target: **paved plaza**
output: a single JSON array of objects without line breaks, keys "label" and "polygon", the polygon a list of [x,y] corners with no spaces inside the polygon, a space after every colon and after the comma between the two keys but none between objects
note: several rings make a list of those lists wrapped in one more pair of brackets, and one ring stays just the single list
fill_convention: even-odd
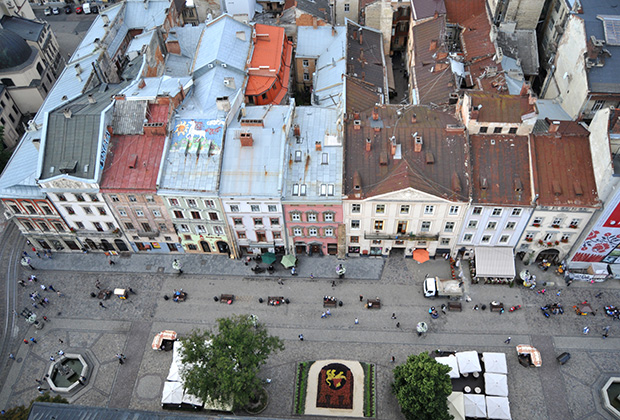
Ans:
[{"label": "paved plaza", "polygon": [[[69,399],[74,404],[160,411],[161,394],[173,354],[150,349],[154,334],[170,328],[182,336],[197,328],[212,328],[217,318],[237,314],[256,314],[270,332],[284,339],[286,349],[269,360],[260,375],[273,380],[267,387],[271,402],[262,415],[274,418],[292,418],[295,364],[304,360],[341,359],[375,363],[377,375],[377,419],[404,419],[390,388],[394,356],[398,364],[412,353],[437,350],[471,350],[507,353],[511,411],[513,419],[612,419],[602,408],[599,388],[611,375],[620,376],[620,324],[605,316],[603,306],[620,302],[620,289],[614,280],[599,284],[575,283],[568,288],[553,272],[539,273],[536,267],[527,267],[543,281],[551,282],[544,296],[517,284],[513,287],[464,283],[471,302],[463,302],[463,312],[449,312],[432,321],[427,313],[430,305],[438,307],[446,301],[424,299],[421,284],[425,274],[449,276],[449,265],[443,258],[421,264],[401,257],[345,259],[346,277],[339,281],[334,271],[339,261],[332,257],[302,257],[299,261],[299,275],[293,278],[282,266],[272,275],[254,275],[243,262],[219,256],[179,255],[184,273],[179,275],[172,268],[173,255],[137,254],[115,257],[113,266],[103,254],[55,254],[51,260],[31,256],[40,283],[19,287],[17,280],[26,279],[32,271],[15,266],[16,256],[24,250],[4,250],[1,257],[6,273],[18,271],[6,283],[8,297],[15,292],[15,304],[6,306],[12,333],[7,337],[1,374],[0,409],[27,403],[38,395],[36,379],[41,379],[49,367],[49,358],[60,350],[69,353],[81,352],[94,364],[92,375],[84,387]],[[515,351],[516,344],[532,344],[542,351],[543,368],[524,368],[518,364]],[[102,288],[131,287],[135,292],[126,301],[113,297],[100,305],[90,292],[97,292],[96,283]],[[22,317],[10,314],[13,307],[19,312],[25,307],[50,318],[41,331],[30,327]],[[523,310],[501,314],[471,308],[497,299],[507,307],[520,304]],[[322,320],[322,296],[333,295],[345,304],[332,310],[332,316]],[[599,311],[597,316],[576,316],[571,306],[586,299]],[[544,318],[539,306],[560,301],[567,313]],[[42,297],[50,298],[47,307],[34,309],[28,295],[37,288]],[[276,307],[259,303],[259,297],[284,296],[291,303]],[[188,292],[188,300],[182,304],[163,299],[177,288]],[[367,310],[358,296],[381,298],[381,310]],[[225,305],[212,299],[223,293],[236,295],[235,304]],[[428,322],[430,331],[421,338],[413,332],[418,321]],[[561,367],[554,358],[566,350],[573,358]],[[40,284],[51,285],[63,295],[40,290]],[[610,337],[602,339],[602,327],[611,324]],[[119,365],[116,353],[126,354],[126,364]],[[36,337],[37,343],[23,344],[22,339]],[[581,332],[585,326],[591,327],[588,336]],[[8,359],[8,351],[15,354],[16,360]],[[300,333],[304,334],[304,342],[297,340]],[[511,344],[503,343],[511,335]]]}]

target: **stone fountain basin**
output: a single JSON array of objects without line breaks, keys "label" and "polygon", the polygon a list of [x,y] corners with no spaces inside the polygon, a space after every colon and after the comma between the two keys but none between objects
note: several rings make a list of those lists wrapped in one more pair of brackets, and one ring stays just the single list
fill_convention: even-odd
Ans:
[{"label": "stone fountain basin", "polygon": [[601,390],[603,401],[605,408],[617,418],[620,419],[620,410],[615,407],[620,407],[620,403],[617,399],[613,404],[610,399],[608,391],[611,386],[615,385],[620,388],[620,377],[611,377],[606,383]]},{"label": "stone fountain basin", "polygon": [[56,385],[53,381],[54,373],[59,370],[59,366],[68,360],[76,359],[79,360],[83,367],[81,372],[75,372],[80,377],[87,377],[90,368],[86,361],[81,354],[77,354],[65,353],[62,357],[51,364],[48,370],[48,374],[46,378],[48,384],[51,390],[58,393],[67,393],[71,392],[76,388],[81,385],[77,380],[68,387],[61,387]]}]

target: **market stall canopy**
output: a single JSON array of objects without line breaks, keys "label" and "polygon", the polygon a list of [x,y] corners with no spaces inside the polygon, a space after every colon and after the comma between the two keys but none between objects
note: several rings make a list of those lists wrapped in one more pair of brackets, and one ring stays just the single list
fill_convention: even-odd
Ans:
[{"label": "market stall canopy", "polygon": [[484,395],[474,394],[464,394],[464,403],[465,413],[466,417],[479,418],[486,418],[486,403]]},{"label": "market stall canopy", "polygon": [[423,263],[429,260],[429,254],[427,250],[425,249],[415,249],[413,253],[413,259],[420,263]]},{"label": "market stall canopy", "polygon": [[451,367],[451,369],[449,373],[448,373],[450,378],[458,378],[460,377],[459,372],[458,362],[456,356],[452,355],[445,357],[439,357],[435,358],[436,361],[447,366]]},{"label": "market stall canopy", "polygon": [[163,340],[168,340],[172,341],[176,340],[177,336],[177,333],[173,331],[169,330],[166,330],[159,333],[155,336],[152,344],[152,348],[153,350],[157,350],[161,349],[163,342]]},{"label": "market stall canopy", "polygon": [[519,345],[515,347],[518,354],[529,355],[531,361],[534,366],[539,367],[542,365],[542,359],[539,351],[535,347],[528,345]]},{"label": "market stall canopy", "polygon": [[448,405],[449,413],[455,418],[452,420],[465,420],[465,416],[464,397],[462,392],[452,392],[448,397]]},{"label": "market stall canopy", "polygon": [[461,374],[477,372],[481,372],[481,367],[480,362],[478,358],[478,353],[475,351],[465,351],[463,352],[457,352],[456,356],[458,363],[459,370]]},{"label": "market stall canopy", "polygon": [[476,277],[489,277],[510,278],[514,278],[516,274],[515,263],[513,249],[509,247],[474,247],[475,259]]},{"label": "market stall canopy", "polygon": [[505,374],[489,373],[484,373],[485,389],[487,395],[507,397],[508,393],[507,377]]},{"label": "market stall canopy", "polygon": [[199,407],[202,407],[203,403],[203,401],[197,397],[184,391],[182,403],[188,404]]},{"label": "market stall canopy", "polygon": [[483,352],[482,357],[484,364],[485,372],[494,373],[507,374],[507,366],[506,355],[503,353]]},{"label": "market stall canopy", "polygon": [[506,420],[511,420],[509,401],[507,397],[486,396],[487,415],[489,419]]},{"label": "market stall canopy", "polygon": [[183,401],[183,384],[179,382],[165,382],[163,391],[162,396],[161,404],[181,404]]},{"label": "market stall canopy", "polygon": [[281,258],[281,264],[286,268],[290,268],[294,266],[295,266],[297,259],[294,255],[288,254]]}]

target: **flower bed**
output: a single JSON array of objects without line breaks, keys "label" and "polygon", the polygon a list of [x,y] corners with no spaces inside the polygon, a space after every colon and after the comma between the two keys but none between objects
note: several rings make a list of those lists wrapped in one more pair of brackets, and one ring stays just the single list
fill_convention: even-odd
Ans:
[{"label": "flower bed", "polygon": [[315,361],[300,362],[297,367],[295,389],[294,410],[295,414],[303,415],[305,410],[305,404],[308,374],[310,367]]},{"label": "flower bed", "polygon": [[323,367],[319,372],[316,407],[342,409],[353,409],[353,399],[354,379],[351,370],[345,365],[338,363],[332,363]]},{"label": "flower bed", "polygon": [[364,376],[365,380],[364,387],[364,417],[375,417],[376,413],[376,399],[375,384],[376,380],[375,375],[375,364],[361,363],[364,370]]}]

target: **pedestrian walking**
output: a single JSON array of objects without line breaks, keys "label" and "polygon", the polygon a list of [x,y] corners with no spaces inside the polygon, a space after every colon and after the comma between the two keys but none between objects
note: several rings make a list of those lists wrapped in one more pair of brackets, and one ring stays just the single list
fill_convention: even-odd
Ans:
[{"label": "pedestrian walking", "polygon": [[400,322],[397,322],[396,327],[396,328],[400,328]]},{"label": "pedestrian walking", "polygon": [[49,322],[49,320],[47,316],[43,316],[43,320],[46,322]]},{"label": "pedestrian walking", "polygon": [[41,259],[42,258],[39,252],[37,250],[35,253],[38,258]]},{"label": "pedestrian walking", "polygon": [[56,292],[56,291],[53,286],[53,285],[50,284],[48,287],[49,290],[55,292]]},{"label": "pedestrian walking", "polygon": [[64,296],[64,294],[59,291],[57,291],[57,296],[60,297]]},{"label": "pedestrian walking", "polygon": [[43,298],[43,302],[46,304],[49,304],[49,300],[46,296],[46,298]]},{"label": "pedestrian walking", "polygon": [[278,279],[278,284],[281,285],[283,285],[283,282],[281,278]]},{"label": "pedestrian walking", "polygon": [[391,319],[396,319],[396,316],[394,312],[391,317]]},{"label": "pedestrian walking", "polygon": [[29,257],[29,255],[25,250],[23,253],[24,258],[25,257]]},{"label": "pedestrian walking", "polygon": [[23,340],[24,344],[28,345],[29,343],[28,339],[25,339]]},{"label": "pedestrian walking", "polygon": [[42,383],[44,382],[40,380],[35,378],[35,382],[36,382],[40,385],[44,384]]},{"label": "pedestrian walking", "polygon": [[362,302],[363,300],[363,296],[361,295],[359,295],[359,301]]},{"label": "pedestrian walking", "polygon": [[120,365],[124,364],[124,359],[126,359],[126,358],[122,353],[121,355],[120,353],[115,356],[118,358],[119,362]]},{"label": "pedestrian walking", "polygon": [[174,259],[172,263],[172,268],[175,270],[177,270],[179,275],[183,273],[183,271],[181,268],[181,264],[179,260],[178,259]]},{"label": "pedestrian walking", "polygon": [[8,357],[13,360],[15,360],[15,357],[13,353],[10,353]]},{"label": "pedestrian walking", "polygon": [[446,314],[446,310],[447,308],[445,304],[442,304],[441,306],[441,310],[444,315]]},{"label": "pedestrian walking", "polygon": [[603,328],[603,333],[602,338],[604,339],[608,338],[610,327],[611,326],[607,326]]},{"label": "pedestrian walking", "polygon": [[111,259],[113,258],[109,258],[108,261],[109,265],[113,265],[117,264]]},{"label": "pedestrian walking", "polygon": [[583,328],[583,334],[586,335],[589,333],[589,327],[587,326]]},{"label": "pedestrian walking", "polygon": [[395,361],[395,357],[393,356],[391,356],[391,363],[394,363]]},{"label": "pedestrian walking", "polygon": [[52,251],[50,250],[45,252],[47,253],[46,254],[48,259],[52,259]]},{"label": "pedestrian walking", "polygon": [[25,287],[26,287],[26,285],[24,281],[23,280],[19,280],[18,283],[20,286]]},{"label": "pedestrian walking", "polygon": [[336,287],[336,282],[334,281],[332,281],[332,287]]},{"label": "pedestrian walking", "polygon": [[54,362],[55,361],[55,357],[53,356],[54,355],[50,356],[50,361]]},{"label": "pedestrian walking", "polygon": [[34,337],[30,337],[30,340],[31,342],[36,344],[37,342],[35,338]]},{"label": "pedestrian walking", "polygon": [[63,350],[62,349],[58,351],[58,355],[63,356],[65,354]]},{"label": "pedestrian walking", "polygon": [[331,313],[329,309],[327,309],[326,312],[326,314],[328,317],[331,316]]},{"label": "pedestrian walking", "polygon": [[34,302],[33,301],[32,306],[37,309],[38,309],[38,307],[36,303]]},{"label": "pedestrian walking", "polygon": [[60,337],[58,340],[60,344],[64,344],[64,342]]},{"label": "pedestrian walking", "polygon": [[355,325],[359,324],[359,322],[358,318],[355,318],[354,323]]},{"label": "pedestrian walking", "polygon": [[326,318],[326,314],[324,311],[321,316],[321,318]]},{"label": "pedestrian walking", "polygon": [[100,283],[98,279],[95,284],[95,287],[100,290]]},{"label": "pedestrian walking", "polygon": [[44,392],[46,389],[41,387],[40,385],[38,388],[37,386],[37,389],[40,394],[44,394]]},{"label": "pedestrian walking", "polygon": [[107,307],[103,304],[104,303],[100,301],[99,304],[100,307],[105,309]]},{"label": "pedestrian walking", "polygon": [[299,338],[300,341],[304,341],[304,337],[303,334],[299,334],[298,338]]},{"label": "pedestrian walking", "polygon": [[314,277],[313,273],[310,273],[310,278],[313,279],[314,279]]},{"label": "pedestrian walking", "polygon": [[504,342],[506,344],[510,344],[511,340],[511,339],[510,335]]}]

